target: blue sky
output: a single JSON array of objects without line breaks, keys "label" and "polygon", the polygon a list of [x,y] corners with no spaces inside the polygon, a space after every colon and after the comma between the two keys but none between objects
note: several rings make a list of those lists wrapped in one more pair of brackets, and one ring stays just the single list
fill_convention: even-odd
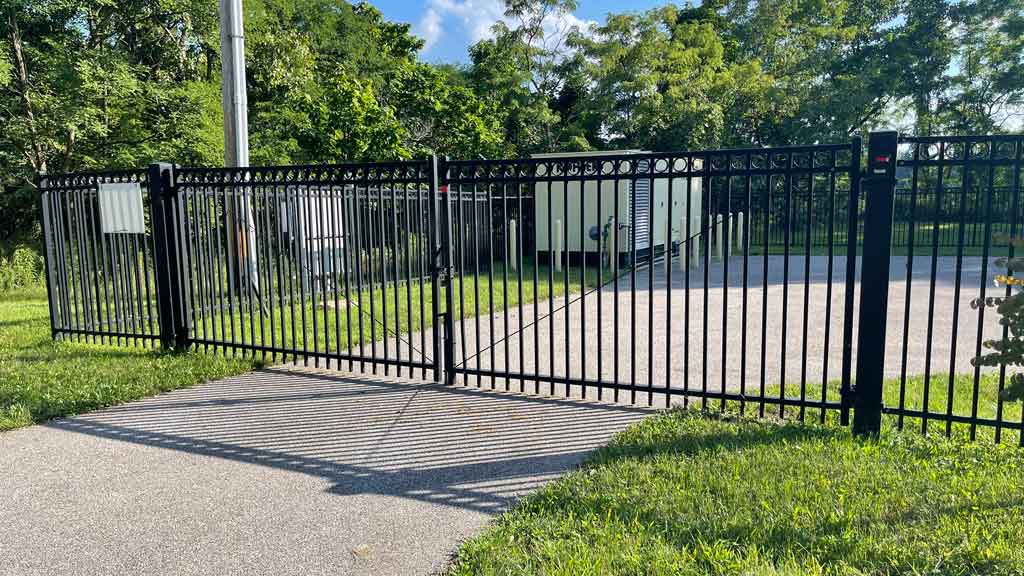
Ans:
[{"label": "blue sky", "polygon": [[[466,50],[468,46],[487,36],[489,29],[502,15],[503,0],[370,0],[388,19],[412,24],[414,32],[428,43],[422,57],[429,61],[463,62],[467,61]],[[665,4],[672,0],[578,0],[578,9],[570,18],[571,24],[605,20],[604,16],[610,12],[638,11]]]}]

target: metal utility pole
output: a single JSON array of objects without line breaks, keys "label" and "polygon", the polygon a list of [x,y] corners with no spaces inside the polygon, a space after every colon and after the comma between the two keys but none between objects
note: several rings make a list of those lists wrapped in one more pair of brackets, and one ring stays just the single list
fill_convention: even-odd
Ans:
[{"label": "metal utility pole", "polygon": [[219,7],[222,68],[222,105],[224,113],[225,163],[227,167],[246,167],[249,163],[245,53],[242,7],[242,0],[220,0]]},{"label": "metal utility pole", "polygon": [[[226,167],[248,167],[249,161],[246,75],[242,0],[220,0],[219,7],[222,68],[222,104],[224,115],[225,163]],[[248,195],[231,195],[231,204],[225,206],[226,229],[235,231],[227,239],[228,246],[229,264],[235,271],[232,290],[255,289],[258,295],[259,280],[256,259],[256,233],[252,207]]]}]

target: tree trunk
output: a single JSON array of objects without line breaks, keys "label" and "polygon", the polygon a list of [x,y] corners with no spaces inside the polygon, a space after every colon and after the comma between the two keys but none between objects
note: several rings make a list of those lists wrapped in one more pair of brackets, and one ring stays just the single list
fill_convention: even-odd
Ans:
[{"label": "tree trunk", "polygon": [[914,118],[915,130],[917,136],[926,136],[931,135],[932,121],[931,114],[930,95],[920,90],[914,97],[915,120]]},{"label": "tree trunk", "polygon": [[47,169],[45,153],[38,132],[30,90],[30,85],[20,31],[17,24],[15,11],[12,7],[9,13],[8,23],[11,45],[15,66],[15,73],[19,96],[25,109],[25,114],[29,129],[31,140],[29,148],[25,153],[36,176],[45,173]]}]

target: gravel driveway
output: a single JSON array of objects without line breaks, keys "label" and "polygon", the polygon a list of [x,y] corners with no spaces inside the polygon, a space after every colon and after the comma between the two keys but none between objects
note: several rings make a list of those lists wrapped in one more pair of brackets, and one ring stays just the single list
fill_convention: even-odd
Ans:
[{"label": "gravel driveway", "polygon": [[[783,256],[770,256],[766,284],[762,257],[750,258],[746,306],[743,297],[743,258],[730,257],[728,288],[724,281],[724,264],[712,261],[705,290],[703,268],[691,268],[688,291],[685,271],[675,262],[669,290],[664,264],[657,264],[652,290],[647,269],[636,272],[635,335],[632,330],[633,306],[632,280],[628,274],[620,280],[617,298],[611,284],[584,297],[572,294],[568,307],[564,298],[523,307],[521,333],[519,307],[509,310],[506,339],[505,313],[494,314],[494,337],[490,336],[491,317],[481,318],[479,336],[474,318],[456,326],[456,356],[467,368],[583,378],[677,388],[702,388],[706,376],[708,390],[758,389],[763,374],[766,385],[788,384],[787,395],[794,394],[805,380],[810,388],[841,377],[845,295],[845,257],[834,257],[830,292],[828,257],[811,256],[807,275],[804,256],[790,256],[787,283]],[[961,290],[955,291],[956,257],[942,257],[937,259],[931,349],[927,354],[931,258],[916,256],[912,275],[909,317],[906,313],[907,257],[892,258],[885,373],[887,377],[899,377],[903,364],[903,334],[909,334],[906,350],[906,370],[909,375],[924,374],[929,357],[931,374],[970,373],[978,339],[979,314],[969,304],[980,294],[982,258],[965,257],[961,266]],[[998,337],[1001,331],[996,314],[985,312],[983,338]],[[475,385],[478,378],[469,375],[461,381]],[[503,389],[506,381],[498,377],[493,385]],[[508,384],[517,391],[521,382],[514,378]],[[492,382],[484,376],[480,383],[487,388]],[[854,296],[859,311],[859,283]],[[996,270],[990,263],[987,282]],[[960,302],[956,317],[953,313],[954,302]],[[527,380],[525,387],[531,391],[535,383]],[[615,329],[617,299],[619,329]],[[954,345],[954,326],[959,334]]]}]

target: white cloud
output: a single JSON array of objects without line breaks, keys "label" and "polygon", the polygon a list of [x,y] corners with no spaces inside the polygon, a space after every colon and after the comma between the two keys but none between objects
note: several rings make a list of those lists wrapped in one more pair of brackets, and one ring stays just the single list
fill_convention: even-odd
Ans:
[{"label": "white cloud", "polygon": [[564,34],[575,27],[580,31],[585,33],[593,26],[598,26],[599,22],[592,20],[583,20],[571,13],[561,15],[555,20],[549,22],[545,31],[547,35],[558,34]]},{"label": "white cloud", "polygon": [[[471,44],[490,37],[490,29],[499,20],[503,18],[504,4],[503,0],[430,0],[424,14],[416,28],[416,33],[425,40],[425,52],[427,52],[447,35],[467,38]],[[454,34],[453,26],[458,28],[458,34]]]},{"label": "white cloud", "polygon": [[[425,42],[424,53],[429,53],[432,47],[449,36],[467,40],[472,44],[492,37],[492,27],[499,21],[505,21],[512,25],[504,16],[504,0],[429,0],[426,10],[417,25],[415,31]],[[550,37],[562,36],[574,26],[584,31],[597,22],[579,19],[572,13],[561,15],[547,23],[545,32]]]},{"label": "white cloud", "polygon": [[416,34],[425,40],[424,50],[428,51],[435,45],[441,34],[442,16],[435,8],[431,6],[426,11],[416,27]]}]

